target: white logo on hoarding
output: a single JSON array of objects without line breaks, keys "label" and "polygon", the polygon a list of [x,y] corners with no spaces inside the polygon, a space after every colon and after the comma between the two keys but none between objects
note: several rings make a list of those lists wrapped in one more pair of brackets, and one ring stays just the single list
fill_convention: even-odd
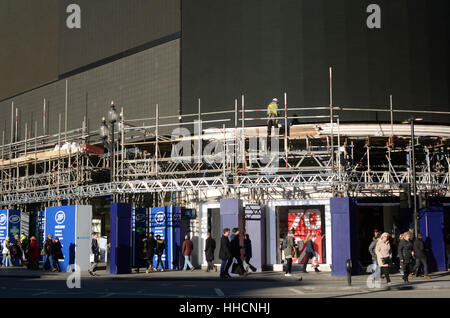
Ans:
[{"label": "white logo on hoarding", "polygon": [[162,212],[159,212],[155,215],[155,219],[156,223],[160,224],[164,223],[165,219],[165,213],[161,211]]},{"label": "white logo on hoarding", "polygon": [[64,223],[65,219],[65,213],[62,211],[58,211],[55,215],[55,220],[57,224],[61,224]]},{"label": "white logo on hoarding", "polygon": [[2,226],[6,224],[7,220],[7,219],[6,215],[2,214],[1,216],[0,214],[0,225]]},{"label": "white logo on hoarding", "polygon": [[20,222],[20,217],[17,215],[12,215],[12,217],[11,215],[9,219],[10,223],[11,223],[15,224]]}]

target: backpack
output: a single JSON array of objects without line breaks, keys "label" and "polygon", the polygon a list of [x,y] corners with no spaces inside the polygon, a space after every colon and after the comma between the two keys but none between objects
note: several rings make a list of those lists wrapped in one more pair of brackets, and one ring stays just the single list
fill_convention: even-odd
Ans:
[{"label": "backpack", "polygon": [[287,238],[289,237],[287,237],[283,240],[282,244],[282,248],[283,250],[287,248]]}]

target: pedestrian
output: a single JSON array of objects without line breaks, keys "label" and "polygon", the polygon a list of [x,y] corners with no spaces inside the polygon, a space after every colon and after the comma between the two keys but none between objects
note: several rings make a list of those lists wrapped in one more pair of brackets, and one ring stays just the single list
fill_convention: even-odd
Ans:
[{"label": "pedestrian", "polygon": [[27,237],[24,233],[22,233],[20,238],[21,246],[23,251],[26,251],[28,248],[29,243],[30,243]]},{"label": "pedestrian", "polygon": [[164,266],[162,260],[162,256],[164,253],[165,246],[165,242],[164,239],[162,239],[160,235],[157,235],[156,238],[156,246],[157,262],[156,269],[158,272],[158,268],[160,264],[161,266],[161,271],[164,271]]},{"label": "pedestrian", "polygon": [[147,273],[149,273],[149,271],[153,271],[154,269],[153,263],[155,252],[155,250],[157,243],[154,237],[154,233],[152,232],[150,232],[148,237],[147,238],[146,242],[147,250],[146,248],[147,254],[146,258],[147,264],[146,274]]},{"label": "pedestrian", "polygon": [[368,250],[371,255],[372,259],[372,274],[374,274],[377,268],[377,263],[378,265],[376,252],[375,250],[379,237],[378,233],[372,239],[371,245],[370,243]]},{"label": "pedestrian", "polygon": [[[316,254],[314,247],[314,245],[311,234],[308,234],[304,242],[304,243],[306,246],[305,250],[306,256],[305,254],[305,259],[303,267],[303,272],[306,273],[307,273],[307,265],[310,259],[312,259],[315,257],[317,257]],[[315,272],[318,273],[321,271],[316,267],[314,267]]]},{"label": "pedestrian", "polygon": [[39,267],[38,260],[39,262],[39,247],[35,236],[30,237],[30,242],[26,251],[26,257],[28,261],[28,268],[32,270],[37,270]]},{"label": "pedestrian", "polygon": [[397,246],[396,252],[392,255],[396,255],[396,258],[399,271],[400,274],[403,275],[403,267],[401,265],[400,260],[398,256],[398,249],[401,244],[403,244],[402,242],[404,239],[404,233],[400,233],[399,236]]},{"label": "pedestrian", "polygon": [[289,277],[292,276],[292,270],[293,254],[295,246],[296,246],[294,238],[294,230],[290,230],[287,235],[283,241],[282,246],[284,252],[286,263],[286,267],[285,276]]},{"label": "pedestrian", "polygon": [[224,228],[223,230],[223,234],[221,238],[220,248],[219,253],[219,258],[221,259],[221,263],[220,276],[221,279],[230,278],[229,271],[229,269],[232,263],[231,244],[229,240],[230,229],[228,228]]},{"label": "pedestrian", "polygon": [[183,254],[185,260],[183,270],[187,270],[187,266],[192,271],[196,270],[190,261],[190,257],[194,248],[193,243],[190,239],[188,234],[187,236],[186,234],[185,239],[182,245],[182,256]]},{"label": "pedestrian", "polygon": [[250,264],[250,260],[252,257],[252,243],[251,241],[248,233],[246,233],[244,239],[244,262],[246,266],[245,267],[246,272],[248,272],[250,268],[253,272],[255,272],[258,270],[254,266]]},{"label": "pedestrian", "polygon": [[376,228],[375,227],[373,237],[380,237],[380,236],[382,233]]},{"label": "pedestrian", "polygon": [[61,269],[59,265],[59,261],[60,259],[64,259],[64,256],[62,252],[62,246],[60,242],[58,237],[55,237],[52,248],[52,255],[54,260],[55,268],[58,272],[61,272]]},{"label": "pedestrian", "polygon": [[419,271],[422,266],[423,268],[424,278],[427,279],[432,279],[429,275],[428,268],[426,251],[425,246],[423,240],[423,235],[420,233],[418,233],[417,239],[414,241],[413,246],[414,255],[415,259],[415,263],[414,272],[416,277],[419,277]]},{"label": "pedestrian", "polygon": [[244,247],[240,245],[240,232],[239,228],[233,228],[232,233],[230,244],[232,257],[236,260],[237,265],[232,265],[235,269],[235,271],[231,271],[235,274],[243,275],[245,272],[241,255],[241,250]]},{"label": "pedestrian", "polygon": [[96,272],[97,268],[100,258],[100,250],[98,242],[98,233],[94,232],[92,236],[90,247],[90,257],[91,267],[88,269],[88,273],[93,276],[97,276]]},{"label": "pedestrian", "polygon": [[414,254],[413,248],[413,244],[411,240],[411,235],[410,231],[404,233],[403,240],[399,244],[398,251],[398,255],[403,271],[403,280],[405,283],[409,283],[408,277],[412,277],[413,267],[414,262],[413,258]]},{"label": "pedestrian", "polygon": [[281,233],[279,241],[279,245],[281,260],[281,264],[284,264],[285,260],[284,250],[282,246],[283,243],[285,238],[286,237],[284,233]]},{"label": "pedestrian", "polygon": [[385,276],[387,284],[392,284],[389,274],[389,266],[392,262],[392,253],[389,241],[389,233],[384,232],[380,237],[376,245],[375,251],[377,256],[378,266],[381,272],[380,274]]},{"label": "pedestrian", "polygon": [[24,254],[22,249],[20,240],[19,235],[16,234],[14,237],[14,240],[11,244],[11,255],[12,265],[15,266],[21,266],[22,264],[23,254]]},{"label": "pedestrian", "polygon": [[2,250],[2,264],[5,268],[6,267],[12,266],[11,256],[11,252],[10,249],[11,245],[9,237],[6,237],[3,243]]},{"label": "pedestrian", "polygon": [[211,233],[209,232],[208,231],[207,236],[205,243],[205,257],[208,265],[207,266],[207,272],[214,269],[217,273],[217,268],[213,265],[214,257],[214,253],[216,248],[216,244],[215,240],[211,237]]},{"label": "pedestrian", "polygon": [[43,267],[42,271],[45,272],[46,270],[45,268],[48,260],[48,262],[50,267],[50,269],[52,272],[56,271],[54,264],[54,260],[52,251],[53,245],[53,237],[50,233],[44,243],[43,249],[44,255],[43,263]]}]

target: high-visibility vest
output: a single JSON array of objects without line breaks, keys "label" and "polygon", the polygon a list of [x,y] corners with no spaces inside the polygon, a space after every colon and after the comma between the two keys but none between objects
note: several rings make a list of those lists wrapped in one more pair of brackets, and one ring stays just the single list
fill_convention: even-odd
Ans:
[{"label": "high-visibility vest", "polygon": [[267,113],[269,117],[277,117],[278,115],[278,105],[276,103],[272,103],[268,105]]}]

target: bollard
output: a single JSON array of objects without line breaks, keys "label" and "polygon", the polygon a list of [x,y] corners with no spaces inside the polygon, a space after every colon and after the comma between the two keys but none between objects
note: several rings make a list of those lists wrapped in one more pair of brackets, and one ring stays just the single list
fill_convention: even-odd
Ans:
[{"label": "bollard", "polygon": [[347,278],[348,285],[351,286],[352,280],[351,276],[352,272],[352,263],[350,259],[349,258],[346,262]]}]

